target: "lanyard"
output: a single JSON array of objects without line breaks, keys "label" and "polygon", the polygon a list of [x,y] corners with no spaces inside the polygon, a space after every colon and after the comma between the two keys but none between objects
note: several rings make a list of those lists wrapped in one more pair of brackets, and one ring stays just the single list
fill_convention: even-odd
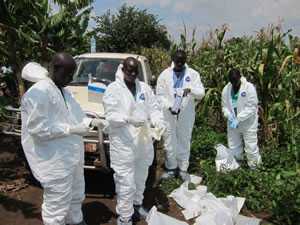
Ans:
[{"label": "lanyard", "polygon": [[173,81],[174,83],[173,88],[175,89],[184,87],[183,86],[183,81],[184,79],[183,80],[185,73],[185,71],[179,72],[179,76],[178,77],[176,73],[174,72],[176,71],[173,71]]}]

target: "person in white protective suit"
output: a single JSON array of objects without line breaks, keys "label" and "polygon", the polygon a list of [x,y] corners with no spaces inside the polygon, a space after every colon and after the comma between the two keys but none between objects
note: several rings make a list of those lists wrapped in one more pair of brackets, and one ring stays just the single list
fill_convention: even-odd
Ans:
[{"label": "person in white protective suit", "polygon": [[261,163],[261,157],[259,152],[257,136],[258,118],[258,100],[256,90],[253,84],[247,81],[245,77],[241,77],[240,71],[236,69],[232,69],[229,73],[229,83],[223,88],[222,95],[222,109],[224,116],[228,119],[227,126],[227,131],[228,145],[232,152],[234,156],[237,160],[241,160],[243,151],[243,140],[245,145],[245,150],[248,162],[249,168],[254,168]]},{"label": "person in white protective suit", "polygon": [[116,187],[117,201],[116,211],[118,215],[118,225],[131,225],[133,220],[142,218],[145,219],[147,212],[142,205],[143,201],[143,193],[145,189],[145,184],[148,174],[148,168],[152,163],[154,156],[154,152],[153,143],[151,135],[151,126],[157,129],[161,135],[164,129],[164,123],[162,119],[162,114],[157,103],[154,95],[150,87],[137,79],[138,71],[138,61],[134,58],[130,57],[125,59],[123,64],[120,65],[116,73],[116,80],[108,86],[104,94],[103,100],[105,112],[105,117],[109,124],[108,131],[110,142],[110,154],[111,166],[114,171],[114,179]]},{"label": "person in white protective suit", "polygon": [[88,132],[89,128],[95,126],[100,127],[101,121],[97,119],[90,119],[86,118],[79,105],[68,91],[64,88],[72,79],[73,73],[76,67],[76,63],[70,55],[61,53],[54,56],[52,62],[52,73],[48,75],[48,71],[36,63],[30,63],[25,66],[22,71],[22,77],[27,80],[32,82],[36,82],[24,95],[21,102],[22,134],[21,138],[24,151],[31,170],[35,178],[40,182],[43,189],[42,220],[44,225],[86,224],[83,219],[81,207],[84,199],[84,189],[85,187],[83,169],[84,157],[84,149],[82,136]]},{"label": "person in white protective suit", "polygon": [[[165,169],[166,169],[165,173],[162,175],[162,179],[172,178],[176,176],[179,168],[179,177],[183,180],[189,180],[189,175],[187,172],[189,164],[191,137],[195,118],[195,107],[198,101],[202,99],[205,94],[205,90],[202,84],[199,73],[186,65],[186,54],[184,51],[178,50],[174,55],[172,59],[173,61],[172,66],[164,70],[160,75],[157,82],[156,94],[161,106],[163,109],[164,121],[165,119],[167,127],[164,136],[164,147],[166,151]],[[183,92],[183,96],[179,110],[175,113],[174,109],[174,105],[177,94],[180,90]]]}]

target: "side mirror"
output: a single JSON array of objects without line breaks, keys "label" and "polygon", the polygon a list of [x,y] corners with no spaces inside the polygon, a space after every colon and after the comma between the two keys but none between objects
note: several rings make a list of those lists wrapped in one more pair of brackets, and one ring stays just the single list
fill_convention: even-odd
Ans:
[{"label": "side mirror", "polygon": [[152,75],[150,81],[150,85],[153,87],[155,87],[157,82],[157,79],[155,75]]}]

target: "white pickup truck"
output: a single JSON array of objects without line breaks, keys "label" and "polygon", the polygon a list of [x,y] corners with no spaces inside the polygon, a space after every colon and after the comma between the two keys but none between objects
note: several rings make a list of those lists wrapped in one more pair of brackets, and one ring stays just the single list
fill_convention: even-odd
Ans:
[{"label": "white pickup truck", "polygon": [[[110,53],[89,53],[81,55],[75,57],[77,64],[77,70],[74,75],[73,82],[67,87],[73,94],[75,98],[79,103],[88,117],[95,118],[105,119],[103,105],[99,97],[99,102],[91,101],[89,100],[88,85],[89,81],[99,82],[107,85],[115,80],[115,74],[120,63],[127,57],[133,57],[137,59],[139,63],[139,71],[138,78],[146,83],[150,85],[153,84],[154,78],[152,75],[148,61],[144,56],[132,54]],[[85,150],[85,169],[105,169],[109,170],[109,141],[108,136],[97,130],[94,130],[84,138]]]},{"label": "white pickup truck", "polygon": [[[95,118],[99,118],[105,120],[103,106],[100,97],[99,102],[91,101],[88,95],[88,85],[89,81],[100,83],[107,86],[107,85],[115,80],[115,74],[120,63],[127,57],[133,57],[137,59],[139,63],[139,71],[138,78],[148,84],[153,85],[155,80],[151,72],[148,60],[143,56],[133,54],[109,53],[87,53],[75,57],[77,64],[77,69],[74,75],[73,82],[67,87],[73,94],[76,100],[77,100],[88,117]],[[96,129],[90,132],[84,139],[85,149],[85,169],[104,169],[109,170],[109,140],[107,135],[106,135]],[[5,113],[2,114],[7,120],[0,122],[0,133],[16,136],[21,136],[21,123],[20,108],[14,108],[10,106],[4,107]]]}]

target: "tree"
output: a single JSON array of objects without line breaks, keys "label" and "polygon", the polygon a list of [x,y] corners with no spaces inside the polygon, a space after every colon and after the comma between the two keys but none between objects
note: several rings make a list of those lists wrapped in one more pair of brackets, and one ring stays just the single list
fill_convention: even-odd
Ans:
[{"label": "tree", "polygon": [[125,52],[136,51],[143,47],[148,48],[157,47],[165,49],[169,49],[171,43],[168,37],[168,34],[165,26],[161,25],[160,22],[155,15],[148,13],[147,10],[140,10],[133,6],[128,6],[125,3],[114,16],[109,10],[103,15],[96,17],[96,27],[94,31],[96,38],[98,51],[121,52]]},{"label": "tree", "polygon": [[19,85],[19,92],[21,97],[24,90],[20,73],[21,68],[26,61],[31,60],[36,60],[39,62],[44,62],[49,61],[50,57],[54,52],[61,51],[67,51],[74,54],[80,51],[80,46],[84,46],[87,41],[84,35],[88,25],[89,16],[91,8],[88,7],[92,0],[76,0],[72,1],[66,0],[55,1],[59,6],[58,12],[53,12],[48,0],[35,0],[37,1],[25,0],[16,1],[8,0],[0,0],[0,53],[1,64],[5,64],[11,66],[13,70]]}]

